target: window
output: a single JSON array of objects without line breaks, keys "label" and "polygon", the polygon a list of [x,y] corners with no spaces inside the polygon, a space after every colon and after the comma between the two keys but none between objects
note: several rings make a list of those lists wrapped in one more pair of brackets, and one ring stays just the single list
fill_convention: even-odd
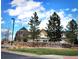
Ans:
[{"label": "window", "polygon": [[43,42],[47,42],[47,40],[43,40]]}]

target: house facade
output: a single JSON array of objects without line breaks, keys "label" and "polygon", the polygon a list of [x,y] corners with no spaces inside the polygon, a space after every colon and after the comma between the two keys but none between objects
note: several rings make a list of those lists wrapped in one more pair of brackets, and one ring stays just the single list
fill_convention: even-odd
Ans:
[{"label": "house facade", "polygon": [[18,41],[23,41],[27,42],[27,38],[29,34],[28,30],[24,27],[22,28],[18,31],[16,32],[15,39],[13,40]]},{"label": "house facade", "polygon": [[[22,28],[18,31],[16,32],[15,39],[13,40],[17,41],[21,41],[21,42],[26,40],[26,42],[33,42],[33,41],[30,37],[32,36],[30,34],[32,33],[29,31],[24,27]],[[43,42],[48,42],[49,40],[47,37],[47,32],[43,29],[41,30],[40,31],[39,38],[34,40],[34,41]]]},{"label": "house facade", "polygon": [[[31,32],[29,31],[24,27],[22,28],[18,31],[17,32],[15,36],[15,41],[20,41],[23,42],[21,41],[28,42],[33,42],[32,38],[30,38],[31,36]],[[45,29],[41,29],[40,32],[38,39],[33,40],[36,42],[38,41],[39,42],[49,42],[49,40],[47,36],[47,33]],[[64,40],[66,39],[65,33],[62,33],[62,39],[61,37],[62,41],[59,42],[61,43],[68,43]]]},{"label": "house facade", "polygon": [[48,42],[49,40],[47,36],[47,34],[46,30],[42,29],[40,31],[39,38],[40,36],[39,40],[38,38],[39,42]]}]

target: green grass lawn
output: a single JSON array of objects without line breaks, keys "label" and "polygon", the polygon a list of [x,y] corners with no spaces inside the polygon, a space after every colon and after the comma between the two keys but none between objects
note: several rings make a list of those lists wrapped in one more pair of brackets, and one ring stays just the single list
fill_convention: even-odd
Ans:
[{"label": "green grass lawn", "polygon": [[60,49],[56,49],[44,48],[23,48],[25,49],[22,48],[18,49],[12,49],[10,50],[17,51],[28,53],[32,53],[40,55],[59,55],[72,56],[77,56],[78,54],[78,50],[76,49],[70,49],[72,48],[66,49],[68,48]]}]

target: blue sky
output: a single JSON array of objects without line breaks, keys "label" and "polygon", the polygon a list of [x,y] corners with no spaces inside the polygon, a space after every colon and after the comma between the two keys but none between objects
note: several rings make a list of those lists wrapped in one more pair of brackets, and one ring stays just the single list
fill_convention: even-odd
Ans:
[{"label": "blue sky", "polygon": [[[24,26],[25,27],[28,29],[29,29],[28,23],[30,19],[30,18],[33,14],[35,11],[36,11],[39,17],[39,20],[41,20],[41,24],[39,25],[39,29],[46,29],[44,28],[48,25],[45,24],[49,22],[48,21],[51,14],[52,16],[53,12],[58,12],[56,13],[60,16],[61,20],[61,26],[62,24],[65,29],[67,24],[72,18],[77,21],[78,17],[78,0],[1,0],[1,31],[2,35],[4,32],[5,34],[8,29],[9,29],[11,33],[12,29],[12,22],[11,18],[15,18],[15,22],[14,37],[15,35],[15,34],[18,30]],[[10,33],[10,37],[11,39],[11,35]]]}]

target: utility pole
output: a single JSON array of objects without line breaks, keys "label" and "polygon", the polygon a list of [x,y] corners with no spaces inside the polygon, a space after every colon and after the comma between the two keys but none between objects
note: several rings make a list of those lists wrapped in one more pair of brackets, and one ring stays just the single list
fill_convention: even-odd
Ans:
[{"label": "utility pole", "polygon": [[13,26],[12,31],[12,40],[13,40],[14,28],[15,23],[15,19],[13,18],[12,17],[13,23],[13,24],[12,28]]}]

